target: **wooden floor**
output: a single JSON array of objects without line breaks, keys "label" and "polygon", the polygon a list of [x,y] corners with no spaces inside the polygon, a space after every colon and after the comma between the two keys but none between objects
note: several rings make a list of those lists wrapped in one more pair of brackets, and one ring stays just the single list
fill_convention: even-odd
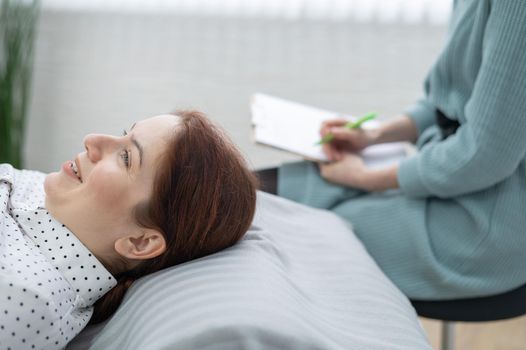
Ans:
[{"label": "wooden floor", "polygon": [[[455,350],[473,349],[480,350],[526,350],[526,316],[504,321],[480,323],[456,323],[455,330]],[[421,323],[426,331],[429,340],[434,349],[440,349],[440,339],[441,323],[438,321],[420,318]]]}]

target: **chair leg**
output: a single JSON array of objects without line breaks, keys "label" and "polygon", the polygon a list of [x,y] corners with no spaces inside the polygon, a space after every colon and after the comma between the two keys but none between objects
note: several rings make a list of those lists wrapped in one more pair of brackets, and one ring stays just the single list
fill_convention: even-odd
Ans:
[{"label": "chair leg", "polygon": [[454,350],[455,346],[455,342],[454,323],[452,322],[442,321],[442,326],[441,349],[442,350]]}]

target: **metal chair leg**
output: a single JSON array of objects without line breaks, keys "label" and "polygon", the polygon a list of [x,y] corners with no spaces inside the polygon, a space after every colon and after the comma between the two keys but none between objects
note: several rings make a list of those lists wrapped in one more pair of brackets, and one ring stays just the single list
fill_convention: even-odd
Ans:
[{"label": "metal chair leg", "polygon": [[441,350],[454,350],[455,346],[455,339],[454,326],[455,326],[453,322],[443,321],[442,324],[441,348]]}]

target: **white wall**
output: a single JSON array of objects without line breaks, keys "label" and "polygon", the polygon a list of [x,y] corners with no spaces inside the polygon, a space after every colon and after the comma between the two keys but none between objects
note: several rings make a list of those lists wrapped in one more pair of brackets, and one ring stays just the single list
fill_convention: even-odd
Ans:
[{"label": "white wall", "polygon": [[263,18],[204,16],[174,12],[133,12],[61,10],[44,7],[39,26],[39,35],[36,47],[35,72],[26,146],[26,168],[53,171],[81,150],[83,136],[90,132],[119,133],[136,120],[178,108],[195,108],[205,111],[216,121],[225,127],[255,167],[274,164],[293,158],[283,153],[252,145],[250,135],[249,96],[257,90],[344,113],[362,113],[373,110],[380,112],[385,118],[396,114],[420,95],[422,79],[442,45],[446,27],[425,22],[419,24],[366,22],[356,20]]},{"label": "white wall", "polygon": [[367,22],[375,20],[385,23],[415,23],[428,22],[438,24],[445,24],[450,14],[452,0],[73,0],[43,0],[44,8],[75,11],[136,12],[165,13],[169,12],[190,15],[197,15],[230,17],[288,19],[320,19],[337,21],[350,19]]}]

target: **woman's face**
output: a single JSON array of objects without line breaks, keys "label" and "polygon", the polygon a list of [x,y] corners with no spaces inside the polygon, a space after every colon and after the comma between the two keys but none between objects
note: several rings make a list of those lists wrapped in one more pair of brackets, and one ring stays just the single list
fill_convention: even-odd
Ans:
[{"label": "woman's face", "polygon": [[66,161],[58,172],[49,174],[45,179],[46,207],[49,212],[65,225],[91,250],[97,255],[112,255],[114,241],[122,236],[136,232],[140,229],[135,222],[133,211],[137,204],[147,201],[150,197],[157,168],[157,160],[166,149],[166,144],[174,134],[179,118],[172,115],[162,115],[135,123],[131,128],[121,136],[94,134],[87,135],[84,140],[85,151],[79,154],[72,160]]}]

